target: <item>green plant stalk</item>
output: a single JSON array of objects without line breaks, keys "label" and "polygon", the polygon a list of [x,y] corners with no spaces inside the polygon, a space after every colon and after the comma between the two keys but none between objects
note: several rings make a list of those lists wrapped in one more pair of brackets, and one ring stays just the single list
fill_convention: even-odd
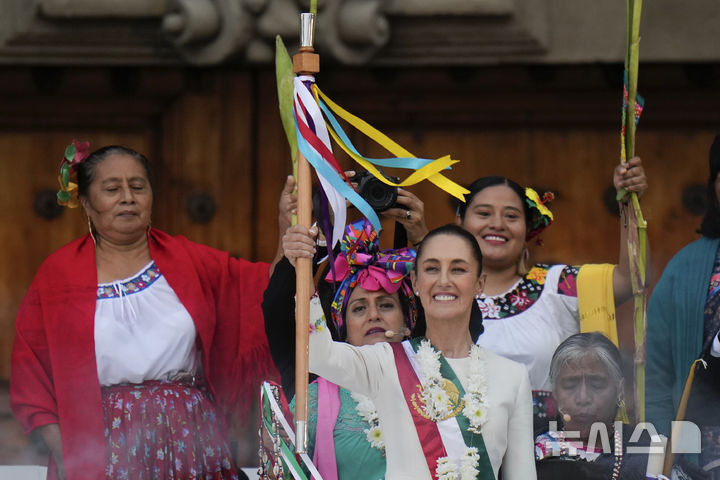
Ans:
[{"label": "green plant stalk", "polygon": [[[643,216],[637,195],[633,192],[630,197],[636,222],[637,234],[637,244],[633,240],[633,236],[629,236],[628,253],[630,257],[631,278],[633,291],[634,307],[634,331],[635,351],[634,360],[635,366],[636,394],[635,398],[636,408],[636,416],[640,422],[644,422],[645,384],[645,351],[646,305],[644,287],[646,283],[647,255],[647,224]],[[625,115],[625,161],[634,156],[636,125],[635,115],[639,61],[639,35],[642,4],[642,0],[627,0],[627,48],[625,66],[628,73],[628,98]]]},{"label": "green plant stalk", "polygon": [[[295,75],[293,69],[292,60],[281,38],[278,34],[276,37],[276,56],[275,60],[278,103],[281,120],[288,142],[290,149],[293,175],[297,180],[298,154],[295,122],[293,115],[293,84]],[[297,215],[293,213],[291,221],[292,225],[297,224]]]},{"label": "green plant stalk", "polygon": [[310,13],[311,13],[316,16],[317,16],[317,0],[311,0],[310,9]]}]

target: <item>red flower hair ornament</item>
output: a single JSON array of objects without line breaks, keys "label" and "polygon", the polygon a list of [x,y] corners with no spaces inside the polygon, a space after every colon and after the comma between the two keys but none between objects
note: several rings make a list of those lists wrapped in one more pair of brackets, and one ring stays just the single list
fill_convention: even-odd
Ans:
[{"label": "red flower hair ornament", "polygon": [[60,189],[57,193],[57,198],[58,204],[71,208],[75,208],[79,205],[78,196],[78,186],[76,182],[71,180],[76,178],[76,172],[77,166],[86,160],[89,155],[89,142],[80,142],[73,140],[72,144],[68,145],[65,150],[64,156],[60,166],[60,174],[58,178]]}]

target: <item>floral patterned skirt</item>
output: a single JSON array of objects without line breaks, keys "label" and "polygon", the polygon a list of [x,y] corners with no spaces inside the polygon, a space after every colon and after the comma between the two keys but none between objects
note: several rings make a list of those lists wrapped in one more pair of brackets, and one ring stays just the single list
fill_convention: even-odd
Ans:
[{"label": "floral patterned skirt", "polygon": [[106,479],[159,480],[171,479],[238,480],[238,475],[232,461],[222,421],[217,417],[215,407],[205,393],[197,387],[168,382],[148,381],[142,384],[120,385],[103,388],[103,404],[106,428],[107,454]]}]

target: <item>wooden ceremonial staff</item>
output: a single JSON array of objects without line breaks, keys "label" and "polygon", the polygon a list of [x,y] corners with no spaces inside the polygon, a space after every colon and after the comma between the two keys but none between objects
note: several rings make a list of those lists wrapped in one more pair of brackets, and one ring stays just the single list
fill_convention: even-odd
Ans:
[{"label": "wooden ceremonial staff", "polygon": [[[309,373],[308,364],[309,315],[310,299],[313,292],[312,258],[297,258],[296,263],[296,365],[295,390],[296,399],[295,412],[296,441],[295,443],[296,453],[307,453],[307,415],[308,377]],[[314,14],[310,13],[301,13],[301,45],[298,53],[293,56],[293,69],[296,75],[313,75],[319,72],[319,55],[315,54],[313,46]],[[311,196],[312,182],[310,165],[302,153],[298,151],[297,182],[297,216],[298,224],[310,229],[312,221],[312,203]]]}]

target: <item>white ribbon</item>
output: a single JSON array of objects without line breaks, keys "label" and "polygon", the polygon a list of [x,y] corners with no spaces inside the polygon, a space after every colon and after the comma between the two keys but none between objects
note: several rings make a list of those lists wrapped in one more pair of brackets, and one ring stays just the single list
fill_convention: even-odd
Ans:
[{"label": "white ribbon", "polygon": [[[272,410],[293,446],[295,446],[295,433],[285,417],[277,401],[271,391],[271,385],[267,382],[263,382],[261,390],[261,404],[263,395],[268,397]],[[322,480],[322,477],[310,458],[305,452],[299,455],[313,477],[317,480]],[[301,480],[305,477],[299,475],[292,466],[290,461],[286,458],[284,453],[280,451],[286,465],[296,480]]]},{"label": "white ribbon", "polygon": [[[303,82],[308,81],[314,82],[314,76],[296,76],[294,79],[294,99],[297,115],[297,120],[303,123],[309,127],[309,123],[305,117],[305,113],[298,100],[301,100],[315,127],[315,132],[318,137],[331,152],[332,150],[329,133],[322,113],[315,99]],[[333,211],[333,229],[332,236],[329,243],[331,249],[343,236],[347,214],[345,198],[330,183],[327,179],[318,173],[318,177],[330,205]]]}]

